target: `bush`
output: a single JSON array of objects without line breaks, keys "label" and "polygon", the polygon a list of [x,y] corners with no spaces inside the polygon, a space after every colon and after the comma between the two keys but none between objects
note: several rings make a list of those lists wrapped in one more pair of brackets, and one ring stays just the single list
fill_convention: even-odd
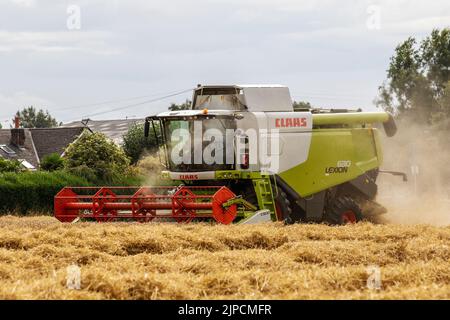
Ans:
[{"label": "bush", "polygon": [[[137,123],[130,127],[127,133],[123,137],[124,142],[123,147],[125,154],[130,158],[132,163],[136,164],[145,152],[154,152],[157,148],[157,144],[153,132],[150,132],[149,137],[145,137],[144,132],[144,123]],[[156,128],[158,133],[160,128]]]},{"label": "bush", "polygon": [[93,184],[98,184],[102,181],[97,177],[95,169],[87,167],[86,165],[81,165],[81,166],[70,168],[65,169],[67,172],[74,175],[82,178],[88,181]]},{"label": "bush", "polygon": [[65,170],[71,174],[83,178],[91,184],[95,186],[102,186],[106,185],[117,186],[137,186],[141,185],[143,181],[143,177],[131,167],[120,173],[113,173],[108,175],[101,178],[98,177],[95,170],[84,165]]},{"label": "bush", "polygon": [[88,186],[89,182],[82,178],[75,176],[63,171],[43,172],[45,171],[37,171],[33,172],[9,173],[0,174],[0,212],[5,213],[14,211],[21,214],[28,214],[32,212],[49,212],[52,210],[54,197],[64,186]]},{"label": "bush", "polygon": [[85,134],[67,147],[65,154],[65,167],[68,171],[79,170],[87,172],[86,168],[89,168],[89,175],[95,174],[96,181],[112,182],[116,176],[126,173],[130,162],[123,150],[101,133],[93,133],[91,134]]},{"label": "bush", "polygon": [[57,153],[52,153],[52,154],[44,156],[40,164],[40,168],[43,170],[48,171],[53,171],[62,169],[64,166],[64,161],[62,157]]},{"label": "bush", "polygon": [[23,168],[21,164],[18,160],[8,160],[1,157],[0,158],[0,173],[9,172],[19,172],[23,170]]}]

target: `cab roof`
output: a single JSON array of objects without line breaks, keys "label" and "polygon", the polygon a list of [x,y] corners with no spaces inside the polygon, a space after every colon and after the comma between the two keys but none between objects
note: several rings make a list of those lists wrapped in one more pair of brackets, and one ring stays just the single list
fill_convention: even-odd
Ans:
[{"label": "cab roof", "polygon": [[262,112],[293,112],[293,105],[288,86],[276,84],[246,84],[242,85],[236,84],[231,85],[198,85],[198,87],[194,89],[193,106],[196,106],[196,97],[202,95],[227,95],[234,94],[239,96],[245,109],[239,111]]}]

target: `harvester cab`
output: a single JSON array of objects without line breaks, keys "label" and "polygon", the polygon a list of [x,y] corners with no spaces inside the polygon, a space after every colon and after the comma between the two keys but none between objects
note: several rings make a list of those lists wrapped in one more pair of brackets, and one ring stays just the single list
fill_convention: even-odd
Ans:
[{"label": "harvester cab", "polygon": [[351,223],[383,213],[385,209],[375,201],[377,190],[376,181],[382,161],[382,153],[377,124],[383,124],[387,136],[395,135],[396,128],[392,116],[385,112],[368,112],[341,110],[294,110],[288,87],[277,85],[199,85],[193,92],[192,104],[190,110],[171,110],[145,119],[145,136],[153,134],[160,147],[161,158],[166,170],[161,173],[161,178],[172,182],[172,187],[101,188],[85,191],[83,196],[73,188],[65,188],[55,198],[55,215],[62,221],[70,221],[81,216],[94,218],[99,221],[112,221],[120,218],[147,221],[160,218],[180,222],[188,222],[194,220],[211,220],[225,224],[233,222],[250,223],[254,221],[317,222],[324,221],[333,224]]}]

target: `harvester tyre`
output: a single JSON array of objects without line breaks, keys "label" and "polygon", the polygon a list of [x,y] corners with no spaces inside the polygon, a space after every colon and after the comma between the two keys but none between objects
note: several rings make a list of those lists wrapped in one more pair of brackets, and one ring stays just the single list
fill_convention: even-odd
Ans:
[{"label": "harvester tyre", "polygon": [[282,221],[283,221],[287,224],[291,224],[295,222],[291,218],[292,211],[291,204],[285,192],[280,189],[278,189],[277,195],[275,198],[275,208],[277,212],[277,220]]},{"label": "harvester tyre", "polygon": [[343,197],[336,198],[327,210],[325,210],[324,219],[325,222],[334,225],[341,225],[357,223],[363,219],[363,215],[360,207],[355,200],[348,196],[341,196]]}]

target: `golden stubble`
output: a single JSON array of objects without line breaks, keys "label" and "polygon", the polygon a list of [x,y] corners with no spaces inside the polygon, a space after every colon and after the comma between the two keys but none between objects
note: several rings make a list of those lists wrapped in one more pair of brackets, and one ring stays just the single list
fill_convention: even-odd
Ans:
[{"label": "golden stubble", "polygon": [[[275,299],[450,299],[450,227],[437,227],[426,225],[377,225],[369,223],[337,227],[322,225],[299,225],[285,226],[279,222],[248,226],[196,224],[181,225],[170,223],[87,223],[63,224],[49,216],[25,217],[4,216],[0,218],[0,298],[7,299]],[[67,266],[77,264],[81,270],[81,287],[79,291],[66,288]],[[379,266],[381,273],[381,290],[367,289],[368,266]]]}]

